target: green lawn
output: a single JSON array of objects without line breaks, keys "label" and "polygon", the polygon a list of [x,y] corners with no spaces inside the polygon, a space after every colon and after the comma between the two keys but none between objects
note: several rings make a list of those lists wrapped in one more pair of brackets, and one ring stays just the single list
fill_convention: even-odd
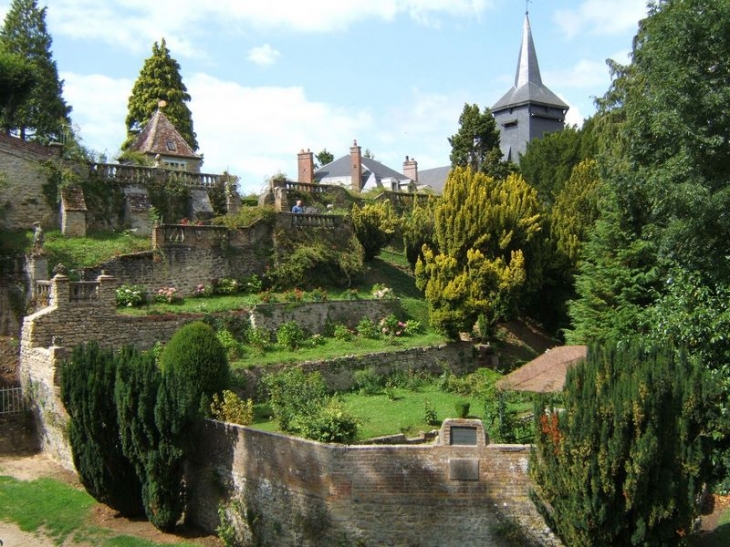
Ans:
[{"label": "green lawn", "polygon": [[90,513],[96,502],[85,492],[54,479],[44,478],[28,481],[23,481],[7,476],[0,475],[0,522],[12,522],[25,532],[35,533],[40,530],[57,545],[80,543],[105,547],[188,547],[196,545],[188,542],[158,544],[126,535],[118,535],[111,530],[99,527],[91,524]]},{"label": "green lawn", "polygon": [[139,237],[128,231],[102,231],[89,233],[85,238],[64,237],[58,229],[45,232],[44,251],[48,258],[49,266],[53,267],[60,263],[67,267],[71,271],[81,268],[96,266],[116,256],[143,251],[150,251],[152,247],[150,237]]}]

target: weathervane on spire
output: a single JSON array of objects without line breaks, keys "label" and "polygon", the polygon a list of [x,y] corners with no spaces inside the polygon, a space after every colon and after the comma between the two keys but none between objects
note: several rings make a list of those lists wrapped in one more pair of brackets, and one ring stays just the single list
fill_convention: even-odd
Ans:
[{"label": "weathervane on spire", "polygon": [[530,4],[532,0],[526,0],[526,15],[529,15],[529,2]]}]

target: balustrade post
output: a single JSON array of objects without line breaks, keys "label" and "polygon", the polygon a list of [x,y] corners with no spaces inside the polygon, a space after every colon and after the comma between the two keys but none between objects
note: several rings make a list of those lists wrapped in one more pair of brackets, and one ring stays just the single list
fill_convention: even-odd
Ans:
[{"label": "balustrade post", "polygon": [[61,274],[56,274],[52,279],[50,301],[50,305],[59,309],[67,309],[70,305],[70,289],[68,276]]},{"label": "balustrade post", "polygon": [[99,305],[103,308],[109,308],[114,309],[116,306],[116,291],[118,284],[116,277],[106,274],[102,269],[102,273],[97,277],[98,287],[98,297]]}]

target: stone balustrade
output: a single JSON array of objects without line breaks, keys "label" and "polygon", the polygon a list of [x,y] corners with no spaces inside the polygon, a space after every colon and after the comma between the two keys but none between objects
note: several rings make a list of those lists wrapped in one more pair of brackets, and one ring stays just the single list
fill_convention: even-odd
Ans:
[{"label": "stone balustrade", "polygon": [[103,163],[89,163],[89,174],[99,176],[106,181],[127,184],[163,184],[172,180],[177,180],[189,187],[208,188],[216,186],[221,179],[221,175],[190,172],[153,167]]}]

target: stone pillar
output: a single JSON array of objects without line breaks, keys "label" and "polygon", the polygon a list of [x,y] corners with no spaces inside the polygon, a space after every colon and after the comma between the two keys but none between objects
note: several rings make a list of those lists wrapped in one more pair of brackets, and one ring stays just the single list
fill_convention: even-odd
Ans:
[{"label": "stone pillar", "polygon": [[105,308],[109,308],[113,310],[116,308],[116,291],[118,284],[117,280],[114,276],[108,275],[102,270],[102,274],[97,277],[97,282],[99,283],[98,292],[98,298],[100,307]]},{"label": "stone pillar", "polygon": [[350,149],[351,161],[351,192],[359,193],[361,188],[362,170],[362,164],[361,147],[357,145],[357,140],[353,140],[353,145]]},{"label": "stone pillar", "polygon": [[236,182],[229,179],[225,181],[226,204],[227,213],[231,215],[236,215],[240,211],[241,203],[241,198],[238,192]]},{"label": "stone pillar", "polygon": [[297,181],[305,183],[314,183],[314,165],[313,154],[309,149],[305,152],[302,148],[298,155],[298,176]]},{"label": "stone pillar", "polygon": [[70,305],[70,289],[68,276],[61,274],[56,274],[52,279],[51,290],[50,305],[59,309],[67,309]]}]

